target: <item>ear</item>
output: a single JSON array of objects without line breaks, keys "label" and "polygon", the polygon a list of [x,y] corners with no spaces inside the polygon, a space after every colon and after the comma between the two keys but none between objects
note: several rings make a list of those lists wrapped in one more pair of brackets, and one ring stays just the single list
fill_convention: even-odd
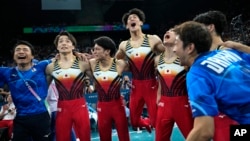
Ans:
[{"label": "ear", "polygon": [[141,20],[140,22],[140,26],[143,26],[143,22]]},{"label": "ear", "polygon": [[126,23],[125,28],[128,29],[128,24],[127,25]]},{"label": "ear", "polygon": [[109,49],[108,49],[104,51],[108,52],[106,53],[110,55],[111,50]]},{"label": "ear", "polygon": [[207,26],[208,30],[211,32],[215,31],[215,27],[214,24],[210,24],[208,25]]},{"label": "ear", "polygon": [[192,54],[193,52],[197,52],[196,51],[194,43],[188,43],[190,44],[186,47],[188,54]]}]

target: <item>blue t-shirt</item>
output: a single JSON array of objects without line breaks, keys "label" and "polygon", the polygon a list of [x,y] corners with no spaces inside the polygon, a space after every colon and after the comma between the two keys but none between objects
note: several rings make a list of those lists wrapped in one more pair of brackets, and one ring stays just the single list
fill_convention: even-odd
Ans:
[{"label": "blue t-shirt", "polygon": [[[47,95],[48,87],[45,70],[46,70],[46,66],[52,61],[46,60],[38,63],[26,71],[18,71],[22,74],[23,80],[18,73],[16,68],[14,67],[11,68],[7,67],[0,67],[0,87],[1,87],[5,84],[7,84],[10,90],[12,97],[14,103],[17,110],[17,116],[35,115],[36,114],[42,113],[47,111],[44,101]],[[41,99],[41,101],[38,101],[38,100],[31,92],[25,84],[24,79],[28,82],[28,83]]]},{"label": "blue t-shirt", "polygon": [[194,62],[189,71],[187,75],[187,85],[190,102],[192,108],[192,112],[194,117],[203,116],[214,116],[218,115],[219,111],[227,115],[241,124],[250,124],[250,59],[250,55],[230,49],[226,50],[217,50],[204,54],[200,55]]}]

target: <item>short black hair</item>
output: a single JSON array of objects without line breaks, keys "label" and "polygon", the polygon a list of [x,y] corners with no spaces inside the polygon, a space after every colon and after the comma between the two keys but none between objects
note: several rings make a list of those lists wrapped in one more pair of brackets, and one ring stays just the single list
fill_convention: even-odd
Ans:
[{"label": "short black hair", "polygon": [[183,43],[183,48],[186,48],[189,44],[193,43],[198,54],[202,53],[207,52],[209,51],[212,43],[212,37],[210,33],[205,25],[201,23],[193,21],[188,21],[176,26],[175,25],[174,31]]},{"label": "short black hair", "polygon": [[96,44],[100,46],[106,50],[110,50],[110,55],[112,58],[115,54],[116,50],[116,45],[115,43],[110,37],[106,36],[102,36],[100,37],[99,37],[95,39],[94,40],[94,44]]},{"label": "short black hair", "polygon": [[128,17],[133,14],[137,15],[142,22],[144,23],[145,21],[145,15],[143,11],[137,8],[134,8],[128,11],[128,12],[123,15],[122,20],[123,24],[126,25],[127,23]]},{"label": "short black hair", "polygon": [[194,19],[192,20],[194,21],[205,24],[205,25],[214,24],[216,32],[218,35],[222,36],[222,34],[226,28],[227,26],[227,19],[225,14],[220,11],[212,10],[211,11],[207,11],[207,12],[196,15]]},{"label": "short black hair", "polygon": [[13,52],[14,52],[16,47],[20,45],[25,45],[29,47],[31,51],[31,53],[34,57],[35,53],[35,51],[34,47],[30,42],[23,40],[18,40],[14,46],[13,48]]}]

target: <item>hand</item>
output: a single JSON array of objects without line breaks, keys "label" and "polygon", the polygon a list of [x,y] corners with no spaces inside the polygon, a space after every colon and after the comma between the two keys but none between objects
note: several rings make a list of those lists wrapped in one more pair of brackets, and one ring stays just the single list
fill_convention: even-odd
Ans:
[{"label": "hand", "polygon": [[94,57],[93,56],[93,55],[86,53],[82,53],[74,51],[74,55],[80,59],[82,61],[86,61]]}]

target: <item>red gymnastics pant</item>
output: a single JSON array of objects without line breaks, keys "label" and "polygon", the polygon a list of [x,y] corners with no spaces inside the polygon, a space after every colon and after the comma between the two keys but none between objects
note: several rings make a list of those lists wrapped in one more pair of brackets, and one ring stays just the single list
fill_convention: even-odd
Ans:
[{"label": "red gymnastics pant", "polygon": [[86,102],[84,98],[83,98],[72,100],[58,101],[58,109],[56,117],[56,140],[59,141],[70,141],[71,139],[71,131],[73,127],[75,131],[78,138],[82,141],[90,141],[91,136],[90,127],[90,123],[88,109]]},{"label": "red gymnastics pant", "polygon": [[173,97],[161,96],[161,98],[158,104],[157,115],[156,126],[155,130],[156,134],[156,140],[154,141],[170,141],[171,136],[173,127],[174,127],[174,123],[176,123],[184,137],[186,138],[193,127],[193,123],[194,119],[192,118],[192,114],[190,106],[188,100],[188,96],[179,96]]},{"label": "red gymnastics pant", "polygon": [[124,104],[123,104],[121,99],[117,99],[119,100],[115,100],[107,102],[102,102],[98,101],[97,105],[98,121],[98,128],[100,137],[100,141],[110,141],[112,140],[111,136],[112,134],[112,126],[114,122],[118,135],[119,141],[129,141],[130,139],[129,140],[128,122],[126,117]]},{"label": "red gymnastics pant", "polygon": [[8,138],[11,139],[13,128],[13,120],[1,120],[0,123],[0,128],[5,127],[9,128],[8,129]]},{"label": "red gymnastics pant", "polygon": [[146,103],[148,113],[150,120],[152,126],[155,127],[155,125],[157,109],[156,99],[157,95],[158,84],[156,80],[157,79],[145,80],[134,80],[133,78],[132,82],[133,86],[130,96],[130,100],[129,103],[130,113],[131,125],[134,127],[143,127],[148,126],[148,123],[144,120],[141,117],[144,105]]},{"label": "red gymnastics pant", "polygon": [[225,114],[221,113],[219,115],[214,117],[215,130],[214,134],[213,141],[229,141],[230,139],[230,125],[237,125],[238,123],[227,116]]}]

